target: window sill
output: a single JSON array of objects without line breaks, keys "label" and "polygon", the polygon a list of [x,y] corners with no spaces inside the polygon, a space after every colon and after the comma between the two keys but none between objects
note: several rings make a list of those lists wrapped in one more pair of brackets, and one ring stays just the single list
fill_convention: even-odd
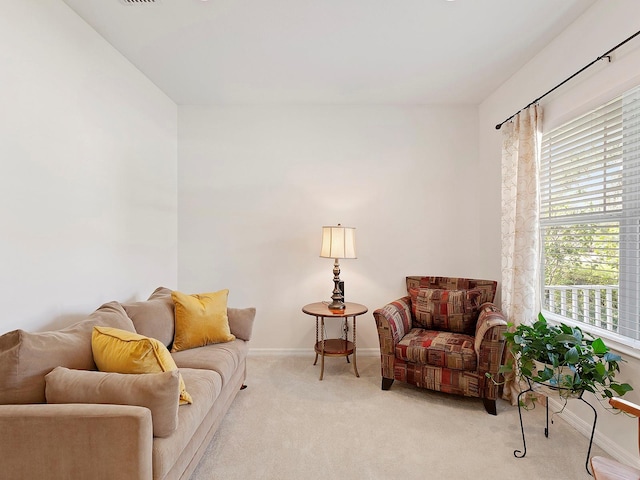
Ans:
[{"label": "window sill", "polygon": [[565,317],[543,310],[542,312],[546,319],[551,323],[564,323],[571,326],[576,326],[595,337],[601,337],[606,343],[609,348],[625,356],[631,357],[636,359],[640,359],[640,341],[631,339],[606,330],[600,329],[581,322],[577,322]]}]

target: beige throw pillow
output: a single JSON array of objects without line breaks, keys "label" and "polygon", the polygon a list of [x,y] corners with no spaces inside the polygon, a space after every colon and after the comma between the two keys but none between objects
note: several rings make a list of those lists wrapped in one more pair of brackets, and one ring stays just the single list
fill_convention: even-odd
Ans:
[{"label": "beige throw pillow", "polygon": [[179,392],[180,384],[179,374],[177,370],[161,373],[139,374],[131,374],[109,373],[94,371],[73,370],[62,367],[58,367],[45,376],[46,388],[45,392],[47,403],[58,404],[67,403],[132,405],[146,407],[151,411],[154,437],[166,437],[176,430],[178,423]]},{"label": "beige throw pillow", "polygon": [[256,311],[252,306],[251,308],[227,308],[228,321],[231,334],[240,339],[248,342],[251,338]]}]

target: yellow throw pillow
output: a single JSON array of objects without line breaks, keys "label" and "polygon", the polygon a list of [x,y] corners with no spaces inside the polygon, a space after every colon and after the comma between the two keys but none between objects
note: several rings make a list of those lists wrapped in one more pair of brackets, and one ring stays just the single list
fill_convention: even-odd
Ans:
[{"label": "yellow throw pillow", "polygon": [[235,336],[231,334],[227,314],[227,308],[228,288],[217,292],[209,293],[188,295],[174,290],[171,295],[175,306],[175,337],[171,352],[175,352],[214,343],[221,343],[235,340]]},{"label": "yellow throw pillow", "polygon": [[[158,340],[120,329],[108,327],[94,326],[92,334],[92,348],[94,362],[100,371],[105,372],[126,373],[130,374],[157,373],[179,370],[166,347]],[[180,404],[192,403],[192,398],[186,390],[181,374],[179,378],[180,390]]]}]

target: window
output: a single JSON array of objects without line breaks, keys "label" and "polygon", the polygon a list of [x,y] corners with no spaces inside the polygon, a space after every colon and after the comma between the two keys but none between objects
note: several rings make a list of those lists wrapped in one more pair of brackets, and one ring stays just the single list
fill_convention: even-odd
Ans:
[{"label": "window", "polygon": [[545,311],[584,325],[586,329],[602,329],[634,341],[640,340],[640,86],[588,113],[562,126],[543,134],[540,171],[540,189],[541,197],[540,226],[543,246],[542,265],[544,283],[542,305]]}]

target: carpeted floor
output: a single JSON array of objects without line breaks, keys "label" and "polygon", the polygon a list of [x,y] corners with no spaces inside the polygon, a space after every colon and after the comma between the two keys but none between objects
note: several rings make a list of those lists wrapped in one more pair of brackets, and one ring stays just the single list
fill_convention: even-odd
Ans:
[{"label": "carpeted floor", "polygon": [[[324,381],[318,380],[321,365],[313,366],[313,355],[307,356],[249,356],[247,389],[239,393],[191,480],[306,480],[349,479],[361,480],[396,479],[416,480],[431,479],[589,479],[585,466],[588,440],[556,414],[548,439],[544,437],[544,407],[538,406],[534,411],[523,411],[528,453],[520,459],[514,457],[514,449],[523,449],[517,409],[502,401],[498,401],[498,416],[487,415],[480,400],[460,397],[433,392],[396,382],[388,392],[380,389],[379,359],[375,357],[358,357],[359,378],[354,377],[352,365],[341,358],[326,358]],[[592,454],[603,455],[602,451],[594,445]]]}]

